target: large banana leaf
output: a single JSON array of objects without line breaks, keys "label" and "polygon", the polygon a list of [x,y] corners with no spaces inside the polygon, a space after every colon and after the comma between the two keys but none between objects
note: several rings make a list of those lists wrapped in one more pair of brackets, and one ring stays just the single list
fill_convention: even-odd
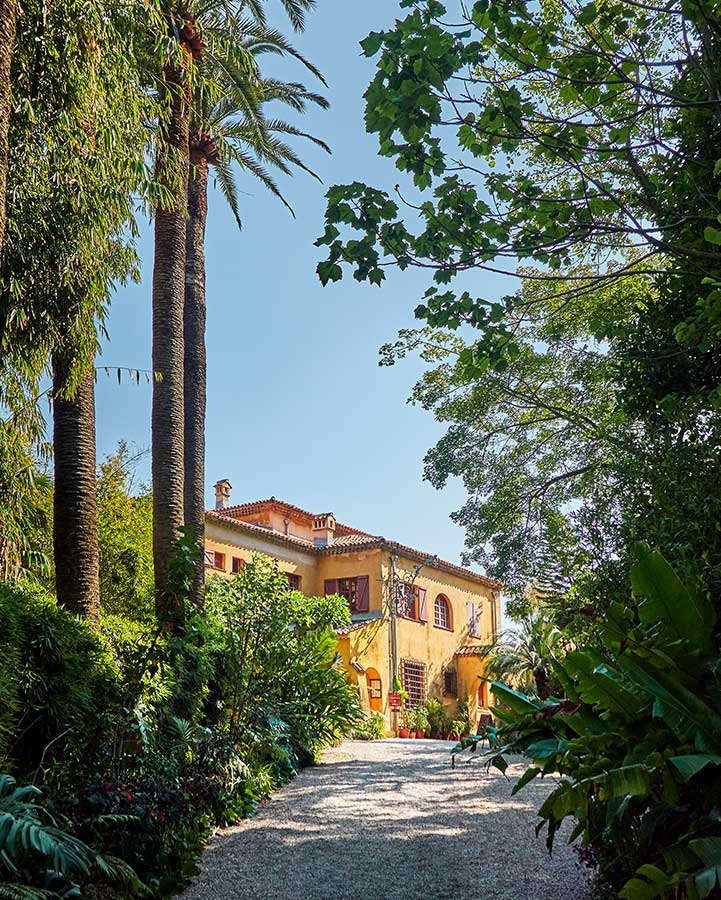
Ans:
[{"label": "large banana leaf", "polygon": [[653,716],[662,719],[682,741],[692,739],[700,751],[721,755],[721,717],[696,694],[680,683],[673,675],[655,668],[647,671],[646,662],[626,654],[621,654],[617,661],[618,668],[631,679],[648,691],[654,697]]},{"label": "large banana leaf", "polygon": [[714,610],[709,598],[694,588],[686,586],[658,550],[653,550],[645,544],[638,543],[633,550],[637,561],[631,570],[631,582],[634,593],[639,600],[638,609],[640,620],[647,624],[658,623],[671,639],[677,638],[686,642],[688,646],[708,655],[712,650],[712,627],[714,623]]},{"label": "large banana leaf", "polygon": [[591,648],[569,652],[564,661],[567,672],[576,678],[578,695],[587,703],[621,715],[628,719],[636,719],[642,713],[643,705],[638,696],[628,689],[624,679],[611,668],[603,656]]}]

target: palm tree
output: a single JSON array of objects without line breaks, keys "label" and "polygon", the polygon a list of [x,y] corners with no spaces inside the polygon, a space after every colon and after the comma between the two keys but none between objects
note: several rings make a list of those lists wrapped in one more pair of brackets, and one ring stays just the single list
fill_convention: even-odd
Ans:
[{"label": "palm tree", "polygon": [[548,698],[551,692],[552,678],[551,660],[563,636],[561,631],[551,622],[536,615],[522,618],[519,629],[508,629],[500,633],[493,643],[481,648],[481,655],[485,657],[487,675],[495,680],[511,679],[524,686],[532,686],[540,699],[544,700]]},{"label": "palm tree", "polygon": [[[205,453],[206,367],[205,329],[206,310],[204,246],[209,168],[213,166],[220,188],[240,225],[238,198],[234,175],[234,165],[249,172],[288,206],[266,166],[272,166],[289,175],[293,166],[311,173],[283,138],[289,136],[306,138],[328,151],[325,143],[279,119],[266,119],[261,111],[265,104],[277,100],[302,113],[309,101],[326,109],[328,101],[299,84],[250,76],[232,63],[238,50],[254,59],[264,52],[296,54],[279,33],[261,29],[249,22],[237,23],[236,44],[233,54],[222,59],[220,91],[203,90],[212,78],[199,79],[200,88],[194,93],[190,135],[191,172],[189,181],[186,244],[184,329],[184,387],[185,409],[184,437],[185,489],[185,523],[190,526],[201,550],[204,544],[204,457]],[[201,551],[196,557],[191,598],[196,607],[202,607],[204,591],[204,561]]]},{"label": "palm tree", "polygon": [[[167,27],[167,38],[177,46],[177,54],[164,62],[160,84],[162,101],[156,167],[159,188],[164,198],[156,210],[153,282],[153,370],[155,374],[152,408],[153,551],[157,614],[160,621],[177,628],[182,625],[183,612],[168,591],[168,581],[174,549],[184,521],[185,475],[184,430],[184,301],[186,226],[190,156],[189,131],[191,103],[191,77],[196,66],[203,57],[207,42],[229,47],[228,37],[237,31],[246,12],[255,24],[265,25],[264,0],[189,0],[165,0],[163,10]],[[295,29],[303,29],[305,12],[313,8],[316,0],[280,0]],[[234,59],[238,72],[244,68],[243,54],[235,53]]]},{"label": "palm tree", "polygon": [[11,106],[11,67],[16,31],[17,0],[0,0],[0,252],[2,249],[6,218],[6,184],[9,159],[8,144],[8,134]]},{"label": "palm tree", "polygon": [[72,353],[59,351],[52,355],[53,378],[54,513],[53,534],[57,602],[70,611],[94,622],[99,621],[100,607],[99,556],[97,521],[95,420],[94,411],[94,367],[89,367],[81,376],[76,387],[71,380],[75,365]]},{"label": "palm tree", "polygon": [[183,319],[185,256],[185,238],[189,165],[190,81],[194,59],[201,57],[203,47],[193,19],[173,5],[167,12],[169,36],[177,39],[177,55],[164,64],[161,85],[161,108],[156,160],[156,174],[159,186],[166,193],[155,212],[154,231],[154,258],[152,288],[152,366],[156,377],[153,384],[152,415],[153,553],[157,611],[160,622],[182,622],[182,611],[169,608],[168,581],[173,553],[184,520],[183,499],[184,470],[183,453]]}]

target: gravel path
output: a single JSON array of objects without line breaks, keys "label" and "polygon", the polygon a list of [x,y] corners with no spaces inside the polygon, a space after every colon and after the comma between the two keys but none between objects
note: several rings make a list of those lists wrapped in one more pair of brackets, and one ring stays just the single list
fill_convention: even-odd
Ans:
[{"label": "gravel path", "polygon": [[[450,769],[449,743],[426,740],[388,740],[377,742],[349,741],[325,755],[322,765],[307,770],[273,797],[255,817],[214,836],[201,861],[202,872],[182,896],[182,900],[400,900],[586,900],[587,879],[561,835],[552,859],[548,857],[543,838],[534,837],[535,810],[549,786],[535,782],[511,798],[512,782],[475,764]],[[515,779],[524,769],[514,764],[507,773]]]}]

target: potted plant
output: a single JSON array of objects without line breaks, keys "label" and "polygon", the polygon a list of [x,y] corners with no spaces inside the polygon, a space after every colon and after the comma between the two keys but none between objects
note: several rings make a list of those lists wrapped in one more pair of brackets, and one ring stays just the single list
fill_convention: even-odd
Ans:
[{"label": "potted plant", "polygon": [[426,736],[426,732],[429,727],[429,721],[427,712],[427,708],[425,704],[420,704],[415,711],[416,738],[423,738]]},{"label": "potted plant", "polygon": [[416,710],[413,709],[406,712],[406,721],[407,727],[409,731],[409,737],[413,739],[416,738],[416,725],[417,719]]},{"label": "potted plant", "polygon": [[459,741],[463,733],[464,727],[466,727],[468,723],[462,719],[457,719],[452,721],[451,721],[449,729],[449,739]]},{"label": "potted plant", "polygon": [[442,728],[444,716],[443,709],[441,701],[435,698],[432,698],[427,701],[426,706],[429,723],[431,737],[437,739],[441,737],[443,728]]}]

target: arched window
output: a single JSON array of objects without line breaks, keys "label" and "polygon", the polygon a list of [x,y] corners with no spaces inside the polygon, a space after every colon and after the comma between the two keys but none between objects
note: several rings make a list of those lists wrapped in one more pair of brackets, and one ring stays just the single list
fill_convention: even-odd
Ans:
[{"label": "arched window", "polygon": [[453,630],[451,607],[447,597],[439,593],[435,600],[434,609],[434,623],[436,627],[442,628],[448,630]]}]

